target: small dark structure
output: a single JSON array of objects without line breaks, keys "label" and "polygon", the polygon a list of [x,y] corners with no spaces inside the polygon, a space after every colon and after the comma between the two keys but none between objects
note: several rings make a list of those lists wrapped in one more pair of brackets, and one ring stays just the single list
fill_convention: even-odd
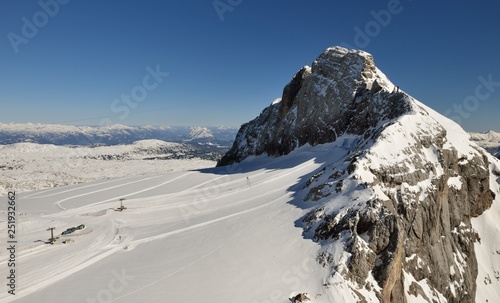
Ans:
[{"label": "small dark structure", "polygon": [[123,200],[125,200],[125,198],[121,198],[119,199],[120,203],[120,207],[116,210],[122,211],[127,209],[127,207],[123,206]]},{"label": "small dark structure", "polygon": [[51,237],[49,238],[49,242],[52,246],[58,238],[55,238],[53,234],[53,229],[54,231],[55,227],[50,227],[46,230],[49,231],[49,229],[51,233]]}]

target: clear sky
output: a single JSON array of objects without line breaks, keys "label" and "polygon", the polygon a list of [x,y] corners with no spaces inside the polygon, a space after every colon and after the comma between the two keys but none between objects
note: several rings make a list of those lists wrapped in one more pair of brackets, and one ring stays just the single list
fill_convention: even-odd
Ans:
[{"label": "clear sky", "polygon": [[311,63],[327,46],[342,45],[363,49],[373,54],[377,66],[398,86],[422,102],[455,119],[468,131],[500,130],[500,1],[488,0],[471,1],[391,0],[336,1],[328,0],[216,0],[151,1],[1,0],[0,5],[0,92],[0,123],[56,123],[80,125],[98,125],[105,122],[132,125],[171,125],[238,126],[255,117],[276,98],[280,97],[284,86],[301,66]]}]

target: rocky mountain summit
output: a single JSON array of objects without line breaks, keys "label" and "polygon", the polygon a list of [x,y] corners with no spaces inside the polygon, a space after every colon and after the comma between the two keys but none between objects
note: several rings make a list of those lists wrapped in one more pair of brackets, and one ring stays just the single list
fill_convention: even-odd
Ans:
[{"label": "rocky mountain summit", "polygon": [[305,65],[284,88],[281,102],[276,102],[267,108],[254,120],[242,126],[232,148],[220,161],[220,166],[240,161],[249,155],[258,155],[264,153],[275,156],[289,153],[293,149],[306,143],[314,145],[335,141],[337,137],[346,134],[364,135],[370,128],[374,128],[382,120],[392,119],[410,111],[411,107],[407,95],[399,91],[376,67],[372,56],[364,52],[356,52],[337,47],[328,49],[315,60],[311,68]]},{"label": "rocky mountain summit", "polygon": [[315,259],[331,272],[325,279],[324,288],[339,302],[494,302],[500,298],[500,242],[498,236],[500,228],[493,218],[500,213],[499,185],[500,165],[498,161],[469,140],[469,135],[455,123],[437,113],[399,89],[376,67],[372,56],[366,52],[333,47],[326,50],[308,67],[301,68],[284,88],[282,98],[269,106],[255,119],[241,126],[232,147],[219,162],[219,166],[240,162],[250,156],[265,154],[272,156],[285,155],[306,144],[313,146],[328,143],[344,149],[345,153],[328,160],[312,175],[306,176],[297,187],[293,202],[305,210],[305,215],[296,222],[303,228],[303,236],[321,245]]}]

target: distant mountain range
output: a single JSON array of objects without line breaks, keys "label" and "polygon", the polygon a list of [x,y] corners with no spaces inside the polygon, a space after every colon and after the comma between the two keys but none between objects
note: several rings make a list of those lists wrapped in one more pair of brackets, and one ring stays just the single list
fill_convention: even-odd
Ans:
[{"label": "distant mountain range", "polygon": [[136,126],[114,125],[101,127],[85,126],[76,126],[45,124],[30,124],[0,123],[0,145],[19,143],[32,143],[62,145],[93,146],[126,144],[130,144],[136,141],[153,139],[172,142],[185,142],[214,145],[222,147],[229,147],[234,140],[238,128],[224,127],[195,127],[173,126]]}]

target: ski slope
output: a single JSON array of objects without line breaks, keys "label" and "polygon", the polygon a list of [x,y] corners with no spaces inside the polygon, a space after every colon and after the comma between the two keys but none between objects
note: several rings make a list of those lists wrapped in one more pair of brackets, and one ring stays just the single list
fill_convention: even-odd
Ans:
[{"label": "ski slope", "polygon": [[[295,196],[296,190],[302,188],[306,179],[325,162],[344,156],[349,150],[331,143],[313,148],[306,146],[298,149],[287,156],[277,158],[251,157],[239,165],[194,171],[172,172],[160,175],[122,178],[20,194],[17,198],[18,216],[17,288],[15,296],[9,295],[5,285],[0,293],[0,302],[284,302],[289,302],[289,297],[304,291],[315,302],[333,302],[322,286],[329,272],[314,261],[319,245],[302,237],[302,229],[295,226],[295,222],[308,211],[296,206],[301,197]],[[48,227],[55,227],[55,233],[60,237],[53,246],[45,243],[49,237]],[[85,223],[86,228],[66,236],[61,236],[62,230]],[[6,273],[7,255],[2,253],[0,259],[2,274]],[[116,211],[120,198],[124,198],[125,212]],[[0,233],[7,234],[5,222],[0,222]],[[2,197],[2,211],[6,209],[7,197]]]}]

